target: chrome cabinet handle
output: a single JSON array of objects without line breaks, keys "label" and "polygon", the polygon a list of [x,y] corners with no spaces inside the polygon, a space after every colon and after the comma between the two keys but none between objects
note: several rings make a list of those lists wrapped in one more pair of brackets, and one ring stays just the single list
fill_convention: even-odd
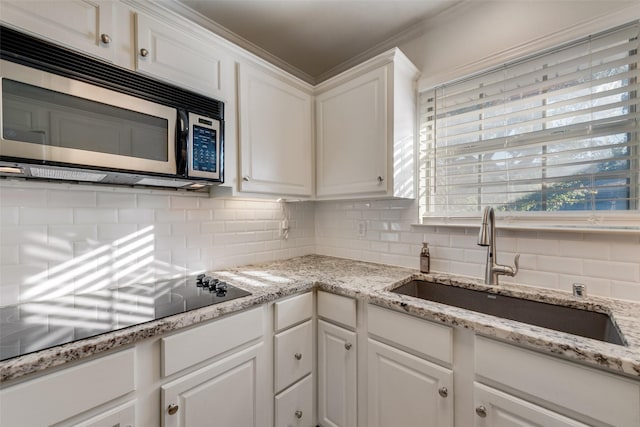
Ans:
[{"label": "chrome cabinet handle", "polygon": [[301,419],[303,415],[303,412],[300,410],[296,410],[294,414],[297,417],[295,418]]},{"label": "chrome cabinet handle", "polygon": [[143,57],[147,57],[149,55],[149,51],[147,49],[143,48],[141,49],[140,50],[140,55]]},{"label": "chrome cabinet handle", "polygon": [[380,185],[384,180],[384,178],[382,176],[379,176],[377,177],[377,181]]},{"label": "chrome cabinet handle", "polygon": [[297,361],[298,359],[298,361],[302,359],[302,354],[300,353],[295,353],[295,355],[294,356]]},{"label": "chrome cabinet handle", "polygon": [[112,40],[110,36],[108,34],[104,33],[102,35],[101,33],[100,39],[103,44],[110,44]]},{"label": "chrome cabinet handle", "polygon": [[444,398],[448,397],[448,389],[445,387],[440,387],[438,391],[439,395]]},{"label": "chrome cabinet handle", "polygon": [[481,406],[476,407],[475,411],[477,415],[481,417],[481,418],[485,418],[487,415],[487,410],[485,406],[483,405],[479,405]]},{"label": "chrome cabinet handle", "polygon": [[245,183],[246,182],[250,181],[250,180],[249,176],[243,176],[242,179]]},{"label": "chrome cabinet handle", "polygon": [[178,412],[179,408],[180,407],[176,404],[170,404],[167,409],[168,414],[170,415],[174,415]]},{"label": "chrome cabinet handle", "polygon": [[346,350],[350,350],[352,348],[352,344],[350,343],[345,343],[345,348]]}]

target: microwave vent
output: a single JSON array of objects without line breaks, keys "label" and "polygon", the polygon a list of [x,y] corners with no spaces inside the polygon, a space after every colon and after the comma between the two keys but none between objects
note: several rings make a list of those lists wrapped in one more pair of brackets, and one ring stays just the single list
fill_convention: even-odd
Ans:
[{"label": "microwave vent", "polygon": [[102,180],[107,176],[106,174],[62,169],[56,169],[44,168],[30,167],[30,173],[32,177],[48,179],[67,180],[89,182],[98,182]]},{"label": "microwave vent", "polygon": [[176,188],[188,186],[193,184],[193,182],[185,181],[176,181],[164,179],[144,178],[136,182],[136,184],[141,185],[151,186],[166,187],[174,187]]}]

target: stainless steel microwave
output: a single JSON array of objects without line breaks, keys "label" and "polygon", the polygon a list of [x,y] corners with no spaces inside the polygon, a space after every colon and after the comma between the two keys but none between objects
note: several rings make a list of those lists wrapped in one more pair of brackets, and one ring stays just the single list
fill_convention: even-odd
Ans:
[{"label": "stainless steel microwave", "polygon": [[224,143],[223,103],[137,74],[5,28],[1,28],[0,95],[0,176],[33,179],[76,181],[110,184],[181,188],[197,190],[223,181]]}]

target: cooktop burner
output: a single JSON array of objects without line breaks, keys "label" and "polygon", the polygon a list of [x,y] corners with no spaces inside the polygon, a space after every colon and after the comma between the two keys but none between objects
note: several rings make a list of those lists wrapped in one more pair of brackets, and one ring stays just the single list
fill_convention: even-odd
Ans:
[{"label": "cooktop burner", "polygon": [[123,287],[91,293],[72,295],[44,301],[28,302],[12,306],[0,307],[0,360],[3,360],[101,334],[148,322],[169,316],[251,295],[251,293],[209,276],[198,276]]}]

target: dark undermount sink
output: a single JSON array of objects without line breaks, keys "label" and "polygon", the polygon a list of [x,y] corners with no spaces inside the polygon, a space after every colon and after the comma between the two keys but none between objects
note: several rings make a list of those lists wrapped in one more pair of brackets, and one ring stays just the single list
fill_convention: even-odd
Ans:
[{"label": "dark undermount sink", "polygon": [[619,345],[625,345],[624,341],[613,321],[608,315],[598,312],[535,301],[477,290],[419,280],[413,280],[396,288],[390,292],[436,302],[469,310],[572,334]]}]

